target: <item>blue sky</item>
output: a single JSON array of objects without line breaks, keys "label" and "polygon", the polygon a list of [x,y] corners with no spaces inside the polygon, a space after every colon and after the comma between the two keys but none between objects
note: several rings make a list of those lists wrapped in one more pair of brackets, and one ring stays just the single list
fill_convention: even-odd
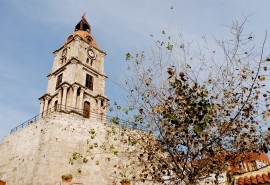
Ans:
[{"label": "blue sky", "polygon": [[101,49],[107,52],[105,60],[105,71],[109,77],[106,88],[106,95],[113,101],[118,101],[122,98],[119,94],[120,89],[114,82],[121,80],[121,75],[125,69],[125,53],[145,49],[151,44],[150,33],[157,37],[164,30],[170,30],[179,29],[183,34],[185,39],[195,41],[200,40],[202,36],[221,38],[226,38],[228,32],[223,25],[230,25],[233,20],[240,20],[245,16],[252,14],[246,25],[247,30],[255,33],[258,43],[262,42],[266,30],[270,31],[269,16],[270,0],[264,0],[142,0],[134,0],[130,1],[124,0],[35,0],[0,0],[0,88],[0,139],[9,134],[11,129],[37,114],[39,110],[39,103],[38,98],[45,93],[47,86],[47,75],[51,70],[53,58],[52,52],[61,47],[65,40],[72,32],[76,24],[80,19],[83,13],[86,13],[86,18],[92,27],[92,33]]}]

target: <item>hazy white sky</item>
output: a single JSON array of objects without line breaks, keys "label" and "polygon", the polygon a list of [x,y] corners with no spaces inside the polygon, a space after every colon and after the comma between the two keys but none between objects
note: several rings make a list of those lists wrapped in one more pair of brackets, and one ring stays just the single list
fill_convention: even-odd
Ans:
[{"label": "hazy white sky", "polygon": [[102,50],[108,52],[105,61],[105,71],[109,77],[106,88],[106,94],[112,101],[121,99],[118,93],[120,88],[112,82],[121,79],[120,75],[125,69],[125,53],[147,48],[151,44],[150,33],[157,37],[164,30],[172,30],[176,28],[182,32],[187,40],[200,40],[202,36],[222,38],[228,33],[223,25],[230,25],[233,20],[240,20],[245,16],[253,14],[247,22],[246,29],[256,34],[256,39],[261,43],[265,30],[270,30],[269,17],[270,0],[134,0],[130,1],[124,0],[22,0],[0,0],[0,6],[0,101],[0,139],[9,134],[11,129],[39,113],[39,103],[38,98],[46,92],[47,84],[47,75],[51,70],[53,58],[52,52],[62,46],[65,40],[73,30],[83,13],[86,13],[86,18],[92,27],[92,33]]}]

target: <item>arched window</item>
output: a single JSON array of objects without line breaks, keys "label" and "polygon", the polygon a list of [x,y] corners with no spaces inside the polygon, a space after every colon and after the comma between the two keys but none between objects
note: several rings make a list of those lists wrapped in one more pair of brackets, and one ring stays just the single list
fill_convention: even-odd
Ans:
[{"label": "arched window", "polygon": [[90,116],[90,103],[86,101],[85,103],[84,101],[83,114],[85,118],[89,118]]},{"label": "arched window", "polygon": [[66,57],[62,57],[61,60],[61,64],[65,64],[67,59]]},{"label": "arched window", "polygon": [[57,99],[54,103],[54,111],[57,111],[58,100]]},{"label": "arched window", "polygon": [[104,100],[101,100],[101,105],[99,106],[103,107],[104,105]]},{"label": "arched window", "polygon": [[87,41],[92,42],[92,40],[90,36],[88,36],[86,37]]}]

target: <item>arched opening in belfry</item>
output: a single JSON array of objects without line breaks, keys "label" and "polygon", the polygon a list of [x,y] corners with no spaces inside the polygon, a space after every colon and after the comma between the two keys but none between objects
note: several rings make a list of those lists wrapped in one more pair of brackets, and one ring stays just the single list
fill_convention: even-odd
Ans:
[{"label": "arched opening in belfry", "polygon": [[87,100],[86,102],[85,100],[83,110],[83,114],[85,118],[89,118],[90,116],[90,104]]},{"label": "arched opening in belfry", "polygon": [[86,22],[88,21],[82,19],[75,27],[75,31],[82,30],[82,31],[86,31],[90,33],[91,31],[90,25]]},{"label": "arched opening in belfry", "polygon": [[53,110],[51,108],[52,106],[52,99],[50,99],[49,101],[48,99],[48,103],[47,110],[45,111],[49,112]]},{"label": "arched opening in belfry", "polygon": [[90,30],[88,25],[86,24],[82,24],[82,30],[85,31],[89,32],[89,30]]}]

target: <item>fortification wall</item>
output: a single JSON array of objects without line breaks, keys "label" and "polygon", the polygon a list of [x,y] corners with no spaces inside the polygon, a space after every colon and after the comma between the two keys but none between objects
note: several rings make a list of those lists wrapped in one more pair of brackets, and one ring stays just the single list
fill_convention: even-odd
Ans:
[{"label": "fortification wall", "polygon": [[[98,130],[98,137],[95,139],[99,142],[102,141],[106,128],[105,123],[92,122],[89,120],[75,114],[67,114],[58,112],[54,112],[49,115],[22,129],[4,138],[4,139],[0,144],[0,179],[5,180],[8,185],[58,185],[62,184],[61,175],[69,173],[73,174],[72,184],[79,184],[87,185],[91,184],[102,185],[112,184],[110,177],[113,172],[112,166],[107,162],[100,162],[100,164],[95,164],[99,161],[105,161],[106,156],[101,152],[96,154],[95,159],[91,160],[86,164],[82,162],[77,162],[72,165],[69,164],[69,159],[75,151],[84,153],[86,150],[86,140],[89,139],[89,129],[92,128]],[[81,169],[83,173],[77,173],[77,169]]]}]

